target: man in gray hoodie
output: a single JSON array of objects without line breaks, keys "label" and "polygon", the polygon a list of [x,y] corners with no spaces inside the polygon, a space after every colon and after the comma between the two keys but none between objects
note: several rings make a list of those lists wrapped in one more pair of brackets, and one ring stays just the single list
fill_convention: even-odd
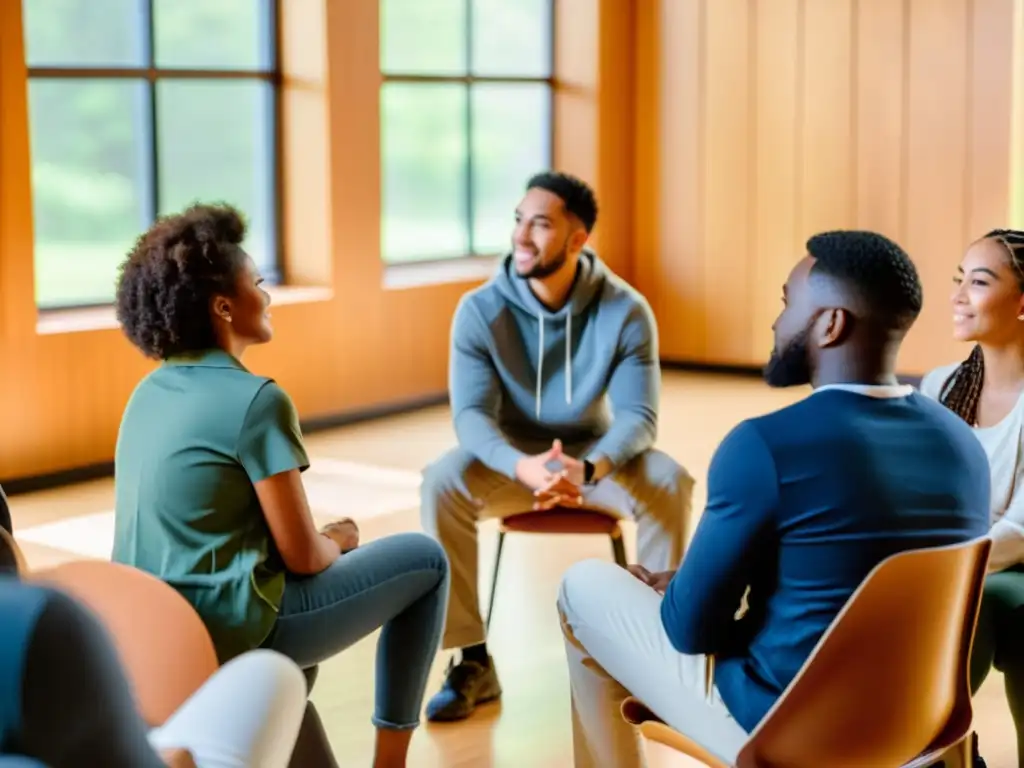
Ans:
[{"label": "man in gray hoodie", "polygon": [[585,245],[598,217],[594,192],[580,180],[562,173],[542,173],[532,178],[516,211],[512,249],[491,281],[465,295],[456,310],[452,330],[449,384],[454,423],[459,445],[423,470],[422,525],[442,542],[451,563],[451,592],[442,646],[462,650],[458,663],[453,659],[441,691],[427,705],[428,720],[447,721],[468,718],[477,705],[501,697],[501,687],[487,647],[478,594],[477,521],[558,505],[593,504],[638,520],[638,561],[653,573],[678,567],[688,532],[693,479],[669,456],[652,448],[657,430],[660,378],[656,323],[646,299],[612,272]]}]

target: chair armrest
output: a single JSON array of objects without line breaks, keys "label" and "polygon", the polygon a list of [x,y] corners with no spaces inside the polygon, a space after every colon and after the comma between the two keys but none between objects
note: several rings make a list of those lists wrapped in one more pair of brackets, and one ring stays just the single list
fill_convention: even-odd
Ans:
[{"label": "chair armrest", "polygon": [[733,768],[728,764],[722,761],[704,747],[668,726],[641,702],[633,697],[628,697],[621,706],[621,712],[624,720],[637,728],[644,740],[654,742],[698,761],[709,768]]}]

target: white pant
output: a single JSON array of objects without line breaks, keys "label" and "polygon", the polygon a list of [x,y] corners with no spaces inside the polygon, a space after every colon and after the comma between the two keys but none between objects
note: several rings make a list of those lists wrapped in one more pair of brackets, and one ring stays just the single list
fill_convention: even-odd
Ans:
[{"label": "white pant", "polygon": [[193,754],[198,768],[284,768],[289,764],[306,707],[307,688],[303,673],[290,659],[276,652],[260,649],[238,656],[223,666],[170,717],[166,723],[150,732],[149,739],[154,749],[186,748]]},{"label": "white pant", "polygon": [[660,615],[661,596],[623,569],[607,561],[587,560],[572,565],[563,577],[558,600],[568,660],[572,700],[574,763],[577,768],[638,768],[644,765],[642,750],[632,727],[621,718],[620,703],[631,693],[668,724],[731,764],[749,736],[731,716],[715,688],[705,694],[705,656],[680,654],[672,646],[662,626]]}]

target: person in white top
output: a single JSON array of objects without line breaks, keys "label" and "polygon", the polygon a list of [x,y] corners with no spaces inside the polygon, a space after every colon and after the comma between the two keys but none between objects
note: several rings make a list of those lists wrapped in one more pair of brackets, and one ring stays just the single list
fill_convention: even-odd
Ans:
[{"label": "person in white top", "polygon": [[971,663],[971,689],[977,692],[993,665],[1004,674],[1006,694],[1017,731],[1018,763],[1024,768],[1024,449],[1024,231],[994,230],[970,246],[958,267],[952,297],[954,338],[976,344],[964,362],[935,368],[922,379],[921,393],[939,401],[972,426],[989,459],[992,486],[990,535],[993,545]]}]

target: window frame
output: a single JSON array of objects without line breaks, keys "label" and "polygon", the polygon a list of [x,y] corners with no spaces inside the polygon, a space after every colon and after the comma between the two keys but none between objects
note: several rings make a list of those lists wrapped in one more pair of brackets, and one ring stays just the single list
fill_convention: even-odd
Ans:
[{"label": "window frame", "polygon": [[[467,230],[468,252],[460,256],[428,257],[402,261],[389,260],[383,246],[383,231],[380,259],[386,270],[400,269],[422,270],[422,268],[462,261],[490,262],[501,254],[475,252],[474,160],[472,88],[474,84],[522,84],[545,85],[548,90],[548,154],[545,165],[553,167],[556,136],[556,44],[557,0],[548,0],[549,28],[548,73],[547,77],[504,75],[473,75],[474,0],[463,0],[465,7],[463,43],[466,47],[466,74],[460,75],[431,74],[390,71],[381,66],[381,93],[388,83],[415,84],[461,84],[465,89],[463,124],[467,145],[467,154],[463,172],[463,184],[466,191],[463,213]],[[385,160],[382,151],[380,161],[382,177]],[[382,189],[382,227],[384,219],[384,194]]]},{"label": "window frame", "polygon": [[[44,65],[28,65],[26,51],[26,88],[30,88],[33,80],[123,80],[143,82],[146,88],[148,103],[144,121],[147,143],[146,181],[149,194],[143,202],[148,220],[152,224],[160,210],[159,125],[157,89],[160,81],[183,80],[246,80],[270,84],[270,115],[273,122],[270,132],[272,210],[272,260],[261,274],[268,286],[278,286],[284,284],[283,245],[283,227],[284,215],[283,186],[282,127],[281,0],[267,0],[266,19],[270,64],[267,69],[195,68],[160,67],[156,66],[156,31],[154,7],[155,0],[142,0],[139,24],[144,66]],[[35,301],[38,312],[54,312],[112,306],[111,302],[75,304],[41,304]]]}]

